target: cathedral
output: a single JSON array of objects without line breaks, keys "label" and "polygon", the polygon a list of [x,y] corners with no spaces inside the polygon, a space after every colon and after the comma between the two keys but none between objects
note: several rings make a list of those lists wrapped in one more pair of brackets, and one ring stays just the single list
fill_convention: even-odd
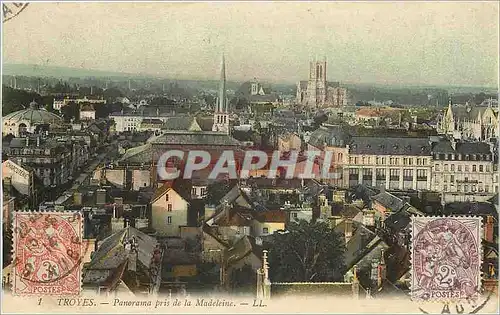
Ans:
[{"label": "cathedral", "polygon": [[327,82],[327,63],[325,58],[323,61],[310,61],[309,81],[298,81],[296,99],[297,103],[308,107],[315,108],[336,107],[347,106],[347,89],[340,86],[339,82]]},{"label": "cathedral", "polygon": [[456,138],[459,138],[465,140],[488,141],[492,138],[497,138],[499,130],[498,127],[498,112],[491,106],[469,106],[468,104],[464,106],[452,106],[451,99],[448,106],[444,112],[443,116],[439,119],[438,126],[438,133],[452,135]]}]

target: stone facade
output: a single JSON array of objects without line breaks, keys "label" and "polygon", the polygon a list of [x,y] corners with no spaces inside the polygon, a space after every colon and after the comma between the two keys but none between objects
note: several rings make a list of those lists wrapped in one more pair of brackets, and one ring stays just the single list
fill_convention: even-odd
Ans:
[{"label": "stone facade", "polygon": [[348,97],[346,88],[340,87],[339,82],[327,82],[327,64],[326,59],[322,61],[318,61],[310,62],[309,81],[302,81],[298,82],[297,87],[296,102],[307,107],[314,108],[337,107],[346,106]]}]

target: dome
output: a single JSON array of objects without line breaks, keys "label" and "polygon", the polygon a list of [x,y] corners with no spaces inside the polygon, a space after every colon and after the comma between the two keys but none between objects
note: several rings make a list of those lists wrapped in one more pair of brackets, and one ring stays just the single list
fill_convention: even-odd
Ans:
[{"label": "dome", "polygon": [[52,125],[57,125],[62,123],[63,119],[59,116],[44,109],[40,109],[35,101],[30,103],[29,108],[28,108],[11,113],[3,117],[3,123],[2,134],[7,134],[11,133],[18,137],[22,130],[23,131],[33,132],[36,126],[41,125],[47,124]]},{"label": "dome", "polygon": [[348,133],[345,132],[341,126],[331,125],[323,125],[312,133],[310,137],[309,143],[315,147],[320,148],[324,146],[343,147],[348,143],[350,137]]}]

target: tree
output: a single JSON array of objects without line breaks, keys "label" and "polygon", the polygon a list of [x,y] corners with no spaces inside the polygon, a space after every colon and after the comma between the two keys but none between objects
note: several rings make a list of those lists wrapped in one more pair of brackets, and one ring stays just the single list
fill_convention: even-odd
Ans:
[{"label": "tree", "polygon": [[69,122],[72,119],[76,120],[74,121],[79,121],[79,116],[80,116],[79,112],[80,106],[76,103],[72,101],[71,102],[67,102],[69,103],[61,108],[61,112],[65,120],[65,121]]},{"label": "tree", "polygon": [[222,181],[219,181],[212,183],[207,186],[207,190],[205,198],[206,203],[208,204],[215,205],[219,204],[221,199],[230,191],[233,186],[231,182],[232,181],[226,180]]},{"label": "tree", "polygon": [[343,278],[345,245],[341,234],[337,233],[329,227],[328,223],[322,222],[308,222],[304,220],[300,220],[296,223],[292,221],[287,232],[283,233],[274,233],[266,245],[269,251],[270,279],[274,282],[312,282],[339,281]]}]

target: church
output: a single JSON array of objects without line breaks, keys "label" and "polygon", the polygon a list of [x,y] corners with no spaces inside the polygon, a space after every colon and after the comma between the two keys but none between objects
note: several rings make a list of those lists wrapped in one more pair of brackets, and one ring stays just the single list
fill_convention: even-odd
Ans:
[{"label": "church", "polygon": [[443,116],[439,119],[438,126],[438,133],[451,135],[457,138],[465,140],[482,141],[489,141],[493,138],[498,138],[498,112],[491,105],[487,106],[471,106],[467,104],[465,106],[461,105],[453,106],[450,99],[448,106],[444,112]]},{"label": "church", "polygon": [[327,82],[327,64],[326,58],[321,61],[310,61],[309,81],[301,81],[297,83],[297,87],[296,102],[301,105],[311,108],[316,108],[337,107],[346,106],[348,101],[347,90],[346,88],[340,86],[339,82]]}]

